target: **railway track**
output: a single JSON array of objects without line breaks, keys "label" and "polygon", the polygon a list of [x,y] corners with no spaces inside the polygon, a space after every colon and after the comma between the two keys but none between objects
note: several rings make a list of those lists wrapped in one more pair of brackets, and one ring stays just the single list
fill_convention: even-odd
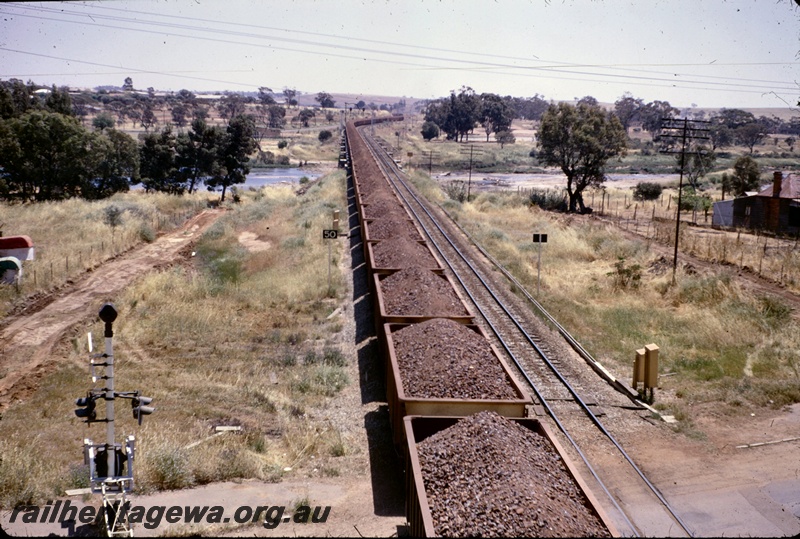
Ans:
[{"label": "railway track", "polygon": [[535,397],[537,415],[547,415],[559,430],[574,461],[581,463],[595,483],[592,488],[598,494],[623,535],[694,536],[675,510],[625,451],[613,432],[619,423],[642,421],[631,409],[637,407],[629,399],[587,368],[586,361],[560,339],[553,339],[553,334],[512,291],[512,283],[499,272],[495,263],[477,249],[449,220],[443,212],[419,196],[381,143],[362,128],[360,132],[383,174],[398,195],[459,288],[459,292],[477,316],[479,324],[495,346],[506,355],[506,361],[515,365]]}]

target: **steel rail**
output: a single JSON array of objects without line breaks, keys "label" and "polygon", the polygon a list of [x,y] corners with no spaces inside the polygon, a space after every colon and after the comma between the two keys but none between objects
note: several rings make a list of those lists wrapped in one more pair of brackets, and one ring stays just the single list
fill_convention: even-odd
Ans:
[{"label": "steel rail", "polygon": [[575,389],[564,377],[543,351],[516,319],[470,261],[455,244],[437,220],[419,198],[407,185],[396,169],[396,165],[379,144],[380,152],[376,151],[374,140],[362,134],[362,138],[398,194],[412,213],[432,243],[480,312],[482,316],[533,390],[547,412],[581,457],[587,467],[628,523],[637,535],[636,529],[611,495],[583,453],[523,367],[489,319],[456,270],[444,254],[442,249],[397,185],[401,185],[421,208],[442,236],[473,273],[494,300],[538,354],[561,383],[570,393],[575,401],[595,425],[612,443],[637,474],[655,495],[670,514],[690,537],[695,536],[659,491],[647,478],[633,460],[582,399]]}]

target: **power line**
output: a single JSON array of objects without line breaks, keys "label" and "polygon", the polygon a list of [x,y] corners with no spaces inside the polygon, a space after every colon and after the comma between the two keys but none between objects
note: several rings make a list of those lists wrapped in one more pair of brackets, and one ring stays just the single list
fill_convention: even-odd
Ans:
[{"label": "power line", "polygon": [[[484,62],[477,62],[481,67],[474,66],[476,62],[460,59],[426,55],[412,54],[395,51],[385,51],[333,44],[320,43],[311,41],[271,36],[256,35],[242,32],[234,32],[216,29],[211,29],[187,25],[179,25],[154,21],[140,21],[108,16],[96,15],[100,18],[138,24],[148,24],[165,27],[185,29],[259,39],[272,39],[309,45],[315,47],[324,47],[370,53],[414,58],[428,60],[471,64],[470,68],[462,66],[452,68],[437,66],[430,66],[382,59],[370,58],[368,61],[405,65],[427,69],[451,69],[466,70],[495,69],[499,68],[521,70],[542,70],[540,71],[585,75],[595,78],[600,77],[667,82],[672,83],[663,87],[677,87],[673,79],[606,73],[597,73],[564,69],[564,65],[583,65],[581,64],[566,64],[546,66],[522,66]],[[727,88],[731,91],[733,87],[742,88],[760,88],[749,93],[762,93],[776,90],[774,87],[765,88],[759,85],[724,83],[694,80],[681,80],[679,84],[705,84]],[[22,14],[20,16],[38,19],[72,23],[149,33],[163,33],[158,31],[91,23],[54,19]],[[243,45],[264,47],[261,45],[224,40],[216,38],[168,34],[173,37],[181,37]],[[309,54],[324,54],[319,52],[268,45],[267,49],[284,50]],[[364,58],[340,54],[324,53],[328,56],[365,60]],[[65,10],[54,10],[47,8],[35,8],[39,11],[61,13]],[[381,43],[414,48],[425,48],[385,42]],[[794,87],[787,88],[777,88],[777,90],[794,92]],[[764,81],[773,84],[791,84],[777,81]],[[324,36],[341,39],[341,37],[328,34],[320,34]],[[693,75],[699,78],[712,78],[711,76]],[[511,76],[520,75],[520,73],[502,73]],[[354,41],[376,41],[357,38]],[[745,79],[728,78],[728,80],[749,80]],[[713,88],[702,88],[688,88],[712,90]],[[73,11],[66,13],[83,15]],[[184,17],[188,20],[204,20]],[[588,80],[568,78],[565,80]],[[240,25],[250,27],[259,27],[252,25]],[[174,19],[182,17],[166,16]],[[449,49],[433,49],[447,51]],[[483,55],[496,57],[499,55]],[[141,73],[146,70],[136,70]],[[547,78],[560,79],[551,76]],[[612,70],[617,66],[610,66]],[[712,77],[722,79],[725,77]],[[315,34],[309,32],[300,33]]]}]

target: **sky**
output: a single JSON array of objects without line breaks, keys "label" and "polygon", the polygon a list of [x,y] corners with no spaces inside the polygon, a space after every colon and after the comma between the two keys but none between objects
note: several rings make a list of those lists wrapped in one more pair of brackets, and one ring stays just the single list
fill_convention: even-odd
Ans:
[{"label": "sky", "polygon": [[136,89],[254,92],[265,85],[278,93],[285,87],[305,93],[327,92],[429,99],[442,97],[467,85],[477,91],[524,97],[539,95],[549,100],[570,100],[589,95],[611,104],[626,92],[645,101],[664,100],[677,107],[728,108],[796,107],[800,94],[800,5],[794,0],[193,0],[110,0],[73,2],[0,2],[0,80],[15,78],[42,84],[86,88],[108,85],[120,86],[130,76]]}]

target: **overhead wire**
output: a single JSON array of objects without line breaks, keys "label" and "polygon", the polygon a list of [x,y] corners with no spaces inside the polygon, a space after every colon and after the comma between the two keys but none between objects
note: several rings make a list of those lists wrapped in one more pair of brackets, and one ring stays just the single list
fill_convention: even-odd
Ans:
[{"label": "overhead wire", "polygon": [[[368,58],[329,52],[320,52],[293,48],[242,42],[204,36],[169,33],[170,36],[287,51],[399,65],[425,70],[456,70],[473,71],[507,69],[530,71],[541,71],[548,73],[545,78],[554,79],[598,82],[597,78],[640,80],[669,83],[665,85],[628,82],[630,84],[667,87],[683,87],[687,85],[707,85],[724,87],[729,91],[753,93],[763,93],[777,90],[793,92],[797,88],[783,85],[791,83],[776,81],[766,81],[697,75],[672,74],[673,76],[763,82],[772,86],[716,82],[700,80],[679,80],[642,76],[563,69],[567,66],[617,69],[618,66],[597,66],[590,64],[523,65],[505,64],[393,51],[370,49],[348,45],[315,42],[307,40],[264,35],[148,20],[140,20],[60,9],[26,6],[29,10],[62,15],[90,16],[110,21],[166,28],[172,28],[262,40],[274,40],[327,49],[334,49],[439,62],[466,64],[455,67],[423,64],[372,57]],[[148,33],[164,34],[162,31],[45,17],[21,13],[0,12],[9,15]],[[419,49],[461,53],[477,56],[506,58],[516,60],[535,61],[530,59],[456,51],[358,38],[349,40]],[[253,86],[248,84],[197,77],[184,77],[190,79],[235,84],[239,86]],[[135,69],[130,70],[141,73],[155,73],[170,76],[178,76],[174,70],[169,72]],[[582,75],[591,79],[579,79],[572,77],[555,77],[551,73]],[[301,31],[296,33],[343,39],[335,35]],[[50,58],[109,67],[109,65],[55,57]],[[202,19],[164,15],[165,17],[207,22],[213,22]],[[514,76],[533,76],[529,73],[519,73],[495,72],[499,74]],[[687,88],[699,90],[713,90],[718,88],[687,86]],[[273,27],[262,27],[246,24],[238,24],[243,27],[277,29]],[[37,54],[18,50],[4,49],[22,54]],[[738,90],[734,88],[756,88],[759,90]],[[133,12],[150,15],[161,15],[144,12]],[[114,8],[95,7],[114,11]],[[223,24],[232,25],[237,23],[222,22]],[[649,72],[645,70],[628,70],[632,71]],[[612,84],[613,81],[599,81]],[[7,3],[6,7],[16,7]]]}]

